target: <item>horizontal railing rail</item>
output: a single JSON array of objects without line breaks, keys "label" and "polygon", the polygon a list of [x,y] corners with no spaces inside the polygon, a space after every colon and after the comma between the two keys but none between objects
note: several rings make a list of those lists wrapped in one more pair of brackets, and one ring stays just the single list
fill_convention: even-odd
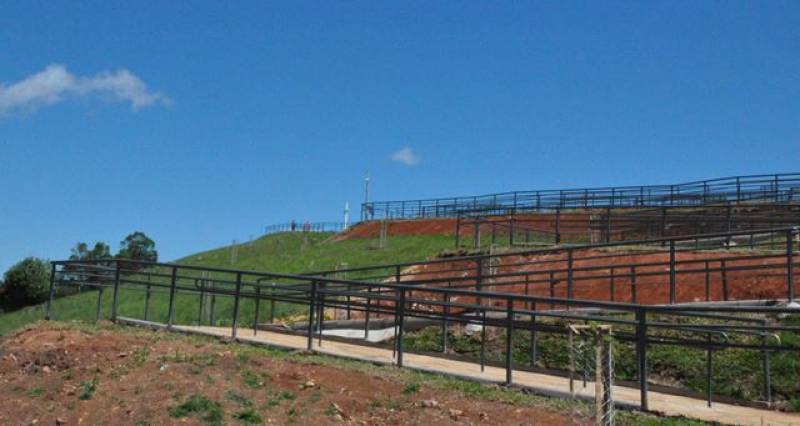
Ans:
[{"label": "horizontal railing rail", "polygon": [[800,173],[785,173],[781,174],[738,176],[667,185],[619,186],[572,189],[519,191],[471,196],[392,201],[379,201],[362,203],[361,220],[455,217],[462,211],[479,209],[501,215],[520,210],[535,211],[545,211],[573,209],[590,209],[606,207],[619,208],[629,208],[700,205],[710,203],[736,203],[760,201],[781,202],[791,202],[800,200]]},{"label": "horizontal railing rail", "polygon": [[[101,262],[53,261],[47,317],[52,319],[56,287],[88,281],[100,290],[97,312],[99,316],[103,288],[113,290],[111,318],[117,320],[121,292],[144,291],[144,320],[152,316],[151,298],[156,294],[168,298],[167,311],[164,321],[169,329],[178,324],[176,310],[186,308],[186,298],[197,298],[200,308],[195,324],[209,323],[216,325],[214,305],[224,298],[233,299],[230,327],[233,339],[242,325],[242,307],[245,302],[255,305],[251,326],[256,330],[261,322],[259,310],[262,302],[270,303],[270,322],[274,319],[275,303],[301,305],[308,312],[303,332],[308,338],[308,349],[313,349],[315,337],[322,344],[326,309],[339,309],[364,315],[365,339],[368,335],[370,315],[392,319],[397,334],[392,346],[396,365],[403,366],[405,322],[410,318],[419,318],[442,323],[445,328],[450,324],[476,324],[484,330],[488,327],[502,328],[509,342],[504,353],[507,384],[513,383],[513,371],[522,367],[513,363],[513,332],[545,333],[564,336],[570,332],[563,324],[589,322],[614,326],[613,337],[620,342],[634,345],[637,357],[638,383],[641,394],[641,407],[646,410],[648,386],[647,350],[654,345],[672,345],[709,351],[730,350],[752,350],[767,356],[771,353],[787,351],[800,353],[800,347],[784,341],[763,339],[766,333],[800,333],[800,327],[749,317],[732,317],[729,313],[754,315],[769,318],[800,313],[800,309],[790,306],[723,306],[645,305],[617,301],[583,300],[573,297],[557,297],[499,291],[492,285],[482,286],[477,281],[469,288],[435,286],[433,282],[377,282],[336,278],[331,276],[287,274],[163,263],[114,260]],[[750,265],[761,269],[780,268],[785,277],[793,277],[794,258],[790,250],[787,264]],[[706,273],[706,271],[681,268],[689,263],[671,261],[668,273],[674,275]],[[204,303],[210,303],[211,321],[204,318]],[[587,268],[571,268],[571,274],[579,274]],[[481,354],[485,352],[483,336]],[[480,364],[487,362],[481,355]]]},{"label": "horizontal railing rail", "polygon": [[301,223],[293,222],[289,222],[287,223],[269,225],[265,227],[264,235],[268,235],[277,233],[288,232],[341,232],[347,229],[345,222],[316,222],[312,223],[306,222]]}]

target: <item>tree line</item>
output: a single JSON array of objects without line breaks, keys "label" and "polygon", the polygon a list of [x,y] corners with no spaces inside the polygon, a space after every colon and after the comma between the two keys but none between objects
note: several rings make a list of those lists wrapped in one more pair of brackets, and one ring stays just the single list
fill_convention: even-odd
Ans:
[{"label": "tree line", "polygon": [[[49,288],[51,268],[48,260],[35,257],[27,257],[10,267],[4,274],[0,283],[0,311],[11,311],[46,301],[49,295]],[[141,261],[158,262],[158,255],[155,242],[143,232],[135,231],[127,236],[120,242],[118,252],[112,256],[110,246],[103,242],[96,242],[93,247],[84,242],[78,242],[70,251],[69,260],[92,262],[125,259]]]}]

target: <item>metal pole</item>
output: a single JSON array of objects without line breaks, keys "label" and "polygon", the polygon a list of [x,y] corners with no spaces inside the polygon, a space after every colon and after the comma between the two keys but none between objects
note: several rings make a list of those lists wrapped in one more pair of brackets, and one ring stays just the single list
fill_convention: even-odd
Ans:
[{"label": "metal pole", "polygon": [[556,212],[555,233],[555,244],[557,245],[561,243],[560,222],[560,208],[556,208]]},{"label": "metal pole", "polygon": [[254,316],[253,331],[253,336],[257,335],[257,331],[259,322],[260,314],[260,303],[261,299],[260,294],[261,294],[261,290],[260,286],[257,286],[256,289],[255,312]]},{"label": "metal pole", "polygon": [[399,313],[399,329],[397,339],[397,366],[402,368],[403,364],[403,343],[404,329],[405,307],[405,289],[401,288],[400,291],[400,298],[398,307]]},{"label": "metal pole", "polygon": [[120,281],[120,266],[119,262],[115,262],[115,274],[113,291],[112,306],[112,321],[116,322],[117,318],[118,308],[118,297]]},{"label": "metal pole", "polygon": [[615,300],[615,270],[612,266],[610,269],[610,301],[614,302]]},{"label": "metal pole", "polygon": [[726,263],[724,259],[720,262],[721,264],[722,287],[723,293],[723,299],[724,301],[728,301],[728,282],[727,278]]},{"label": "metal pole", "polygon": [[794,269],[793,263],[794,249],[793,245],[794,231],[790,230],[786,234],[787,267],[787,282],[788,302],[793,304],[795,296],[794,286],[793,267]]},{"label": "metal pole", "polygon": [[509,386],[512,384],[512,359],[513,337],[513,322],[514,318],[513,309],[513,298],[507,298],[507,319],[506,326],[507,330],[506,343],[506,385]]},{"label": "metal pole", "polygon": [[52,314],[52,310],[54,301],[55,289],[55,283],[56,267],[55,263],[51,263],[51,270],[50,279],[49,294],[47,304],[46,314],[45,319],[50,321],[53,317]]},{"label": "metal pole", "polygon": [[151,280],[151,275],[147,274],[147,281],[145,298],[144,315],[144,320],[148,322],[149,316],[150,305],[151,293],[151,286],[150,282]]},{"label": "metal pole", "polygon": [[449,314],[449,294],[444,292],[443,297],[444,301],[443,312],[444,314],[442,320],[442,352],[445,353],[447,352],[448,335],[448,322],[447,318]]},{"label": "metal pole", "polygon": [[676,301],[676,278],[675,241],[671,240],[669,247],[669,288],[669,303],[673,305]]},{"label": "metal pole", "polygon": [[643,308],[639,308],[636,312],[637,327],[636,331],[637,337],[637,345],[636,350],[638,365],[638,370],[640,393],[640,407],[642,411],[648,411],[648,407],[647,394],[648,390],[647,375],[647,333],[646,312]]},{"label": "metal pole", "polygon": [[102,288],[102,286],[98,288],[98,295],[96,309],[96,313],[95,322],[99,321],[101,317],[102,307],[103,286]]},{"label": "metal pole", "polygon": [[371,299],[372,287],[368,287],[367,290],[366,307],[364,327],[364,340],[368,340],[369,335],[370,315],[370,307]]},{"label": "metal pole", "polygon": [[573,249],[568,249],[567,253],[568,257],[567,274],[567,294],[568,292],[567,299],[574,299],[573,264]]},{"label": "metal pole", "polygon": [[[171,329],[174,322],[175,297],[176,295],[176,283],[177,267],[172,265],[171,283],[169,296],[168,319],[167,317],[168,325],[168,329]],[[117,284],[115,284],[114,303],[114,315],[116,315],[116,303],[117,296],[118,278],[117,280]],[[119,274],[119,267],[117,270],[117,274]]]},{"label": "metal pole", "polygon": [[317,290],[317,285],[316,281],[311,281],[311,289],[309,303],[308,323],[307,328],[307,350],[312,350],[313,340],[314,313],[315,309],[315,302]]},{"label": "metal pole", "polygon": [[270,303],[270,309],[269,320],[270,324],[274,323],[275,313],[275,301],[274,297],[275,289],[275,283],[271,283],[270,296],[271,296]]},{"label": "metal pole", "polygon": [[241,273],[236,273],[236,280],[234,300],[234,308],[232,324],[232,338],[236,340],[237,334],[237,328],[240,306],[241,280]]},{"label": "metal pole", "polygon": [[485,364],[485,358],[486,336],[486,311],[485,308],[482,312],[481,340],[480,357],[480,362],[481,372],[484,372]]},{"label": "metal pole", "polygon": [[711,408],[712,402],[712,382],[711,378],[712,370],[712,351],[710,345],[710,333],[707,339],[709,342],[709,347],[707,348],[706,359],[706,386],[707,406]]}]

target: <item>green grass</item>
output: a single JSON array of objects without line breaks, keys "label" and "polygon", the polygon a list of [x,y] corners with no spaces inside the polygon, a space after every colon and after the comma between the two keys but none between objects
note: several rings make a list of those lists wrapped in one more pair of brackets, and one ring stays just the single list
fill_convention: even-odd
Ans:
[{"label": "green grass", "polygon": [[[377,239],[365,239],[342,241],[330,241],[334,234],[328,233],[309,234],[306,242],[301,233],[283,233],[270,235],[239,246],[236,263],[231,264],[231,248],[225,247],[199,253],[177,260],[181,264],[199,266],[228,268],[280,273],[298,273],[314,270],[329,270],[344,262],[349,267],[422,260],[443,250],[452,248],[454,241],[450,236],[403,236],[389,237],[384,249],[377,249]],[[96,290],[56,299],[53,310],[55,319],[89,321],[94,320],[98,294]],[[45,317],[45,303],[0,315],[0,336]],[[142,319],[144,315],[145,295],[140,286],[135,289],[121,287],[119,297],[118,315]],[[199,297],[195,294],[178,293],[176,300],[176,324],[193,324],[198,321]],[[163,292],[153,292],[150,302],[150,320],[166,322],[168,307],[168,295]],[[233,313],[233,301],[231,297],[217,297],[215,305],[215,318],[218,325],[231,325]],[[244,327],[252,326],[256,304],[251,300],[243,300],[240,312],[240,324]],[[102,318],[109,318],[112,299],[111,290],[105,290],[102,296]],[[275,317],[281,317],[296,311],[299,307],[278,303],[276,307]],[[269,304],[265,303],[261,311],[263,321],[269,314]],[[345,278],[359,278],[355,275]]]}]

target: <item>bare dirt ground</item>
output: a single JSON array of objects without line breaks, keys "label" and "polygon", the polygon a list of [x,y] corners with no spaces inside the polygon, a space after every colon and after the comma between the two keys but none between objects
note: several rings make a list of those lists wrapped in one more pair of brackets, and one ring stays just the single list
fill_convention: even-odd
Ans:
[{"label": "bare dirt ground", "polygon": [[244,424],[358,424],[381,425],[406,424],[575,424],[573,416],[546,406],[531,404],[511,404],[475,396],[418,379],[407,380],[411,375],[404,370],[373,366],[354,368],[342,363],[330,366],[310,355],[271,351],[188,336],[111,326],[82,326],[54,323],[43,323],[0,339],[0,425],[79,425]]},{"label": "bare dirt ground", "polygon": [[[696,259],[716,259],[709,262],[711,271],[708,275],[709,299],[713,301],[722,301],[727,287],[727,300],[766,300],[786,297],[785,260],[773,258],[733,259],[738,254],[722,252],[694,252],[690,251],[677,254],[676,297],[677,302],[697,302],[705,300],[706,275],[704,271],[705,262],[692,262]],[[668,252],[638,254],[634,252],[613,252],[593,249],[580,251],[580,257],[574,263],[574,295],[577,299],[611,301],[611,267],[615,266],[614,293],[613,300],[621,302],[633,302],[632,279],[629,267],[623,265],[635,264],[644,265],[636,268],[636,302],[646,304],[668,303],[669,299]],[[550,276],[547,270],[558,270],[552,277],[557,283],[553,288],[553,296],[558,297],[567,297],[567,262],[564,253],[538,254],[500,257],[493,267],[496,274],[524,274],[490,280],[495,283],[516,282],[512,285],[497,285],[496,289],[500,291],[525,294],[525,275],[529,278],[528,295],[550,296]],[[415,266],[404,273],[414,273],[404,279],[425,280],[465,277],[474,274],[474,261],[452,261]],[[732,269],[722,273],[720,261],[726,259],[726,267]],[[474,281],[454,281],[462,285],[474,285]],[[759,266],[769,269],[733,269]],[[492,289],[490,284],[484,283],[484,288]],[[465,298],[457,300],[465,302],[470,301]],[[446,281],[439,286],[448,286]]]}]

